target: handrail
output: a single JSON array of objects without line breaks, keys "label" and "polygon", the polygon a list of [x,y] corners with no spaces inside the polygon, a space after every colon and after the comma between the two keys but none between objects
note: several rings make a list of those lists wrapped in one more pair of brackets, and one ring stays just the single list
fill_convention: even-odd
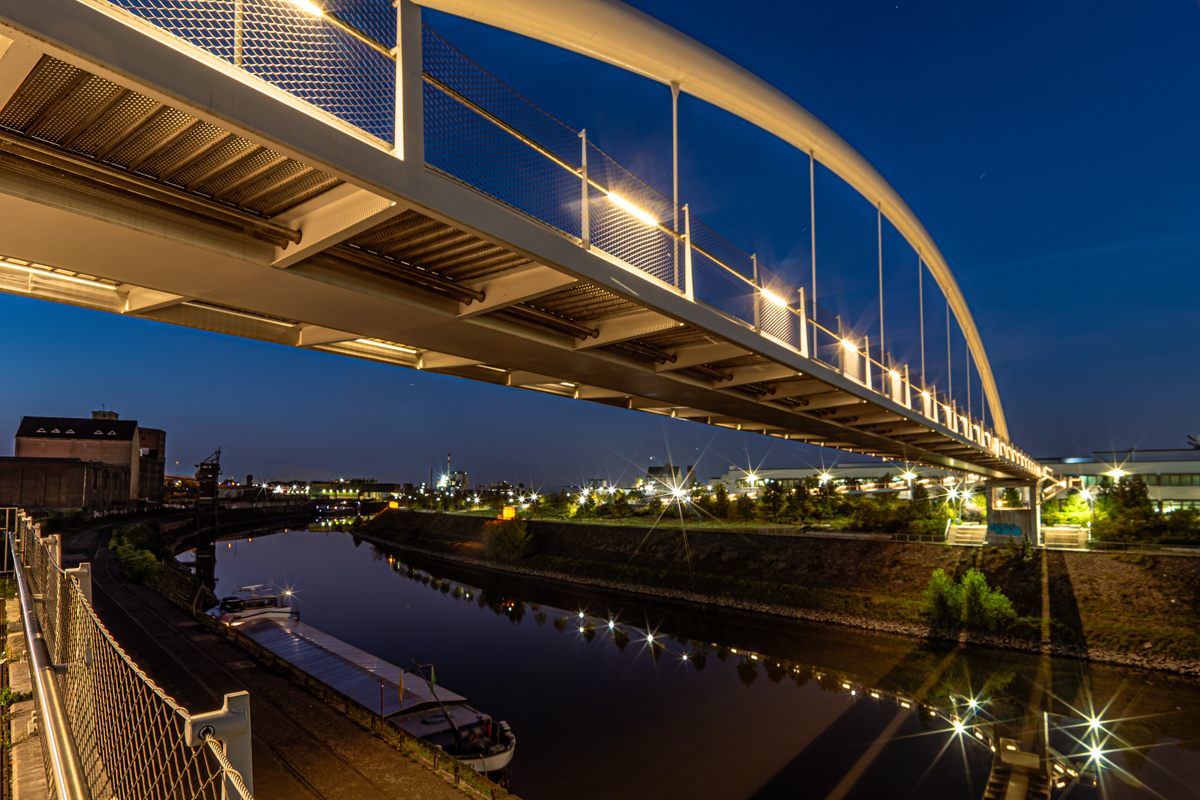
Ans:
[{"label": "handrail", "polygon": [[[14,558],[14,566],[27,648],[30,660],[30,670],[39,702],[43,724],[47,751],[58,797],[67,800],[91,800],[92,796],[83,768],[74,736],[71,729],[55,675],[56,669],[41,631],[24,567],[19,558]],[[13,533],[8,532],[8,542],[12,552],[17,553]]]}]

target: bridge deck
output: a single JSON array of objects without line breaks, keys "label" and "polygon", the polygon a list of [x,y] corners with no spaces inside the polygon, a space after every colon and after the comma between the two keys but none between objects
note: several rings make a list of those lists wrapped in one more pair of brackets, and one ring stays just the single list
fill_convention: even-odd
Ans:
[{"label": "bridge deck", "polygon": [[[591,244],[563,216],[580,193],[537,197],[550,212],[533,211],[515,188],[488,183],[498,168],[476,174],[462,164],[487,162],[494,154],[447,141],[446,119],[465,119],[512,144],[467,96],[426,73],[425,158],[410,164],[375,144],[320,122],[203,54],[163,44],[151,32],[71,0],[50,0],[12,11],[73,44],[0,18],[0,31],[15,41],[0,57],[0,218],[0,290],[184,325],[916,463],[928,463],[997,478],[1038,479],[1046,471],[937,391],[923,399],[921,381],[802,296],[785,309],[775,302],[791,290],[753,262],[753,278],[732,247],[695,221],[683,250],[695,252],[695,285],[688,285],[675,222],[647,226],[620,212],[593,186]],[[626,172],[603,178],[597,149],[592,178],[647,203]],[[557,155],[548,187],[575,180]],[[129,53],[133,60],[116,69],[104,65]],[[55,27],[73,15],[89,22]],[[459,162],[444,152],[462,146]]]}]

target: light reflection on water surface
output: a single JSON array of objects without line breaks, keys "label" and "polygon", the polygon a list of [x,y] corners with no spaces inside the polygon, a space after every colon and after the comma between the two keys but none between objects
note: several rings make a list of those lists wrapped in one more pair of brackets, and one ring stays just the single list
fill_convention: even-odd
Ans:
[{"label": "light reflection on water surface", "polygon": [[982,798],[990,781],[1012,779],[1006,764],[1032,760],[1031,781],[1035,786],[1046,753],[1052,797],[1200,797],[1200,684],[1171,677],[1022,653],[963,647],[674,603],[495,573],[374,546],[346,534],[297,531],[222,544],[217,549],[218,594],[268,580],[296,591],[303,621],[396,664],[435,663],[439,684],[467,697],[474,706],[510,723],[520,742],[512,766],[512,792],[526,799],[627,797],[758,798]]}]

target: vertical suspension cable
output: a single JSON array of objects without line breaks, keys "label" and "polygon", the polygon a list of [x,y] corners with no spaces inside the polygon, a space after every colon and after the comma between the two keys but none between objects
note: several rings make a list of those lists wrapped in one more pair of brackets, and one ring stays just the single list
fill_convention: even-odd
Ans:
[{"label": "vertical suspension cable", "polygon": [[922,392],[927,390],[925,354],[924,329],[923,296],[923,266],[921,253],[918,250],[918,277],[919,299],[920,335],[921,370]]},{"label": "vertical suspension cable", "polygon": [[881,203],[877,203],[877,224],[878,258],[879,295],[880,331],[880,361],[882,369],[886,370],[890,367],[886,362],[884,328],[884,306],[883,283],[882,236],[882,220]]},{"label": "vertical suspension cable", "polygon": [[[672,100],[672,119],[673,131],[672,135],[673,157],[673,197],[674,219],[674,230],[678,235],[679,229],[679,177],[678,154],[678,102],[680,87],[677,82],[671,82]],[[676,276],[676,288],[679,284],[678,278],[679,268],[679,242],[678,237],[672,237],[675,251],[674,267]]]},{"label": "vertical suspension cable", "polygon": [[816,265],[815,212],[815,150],[810,150],[810,221],[811,243],[812,275],[812,301],[813,335],[812,353],[815,358],[817,351],[817,317],[816,308],[817,298]]},{"label": "vertical suspension cable", "polygon": [[948,298],[946,300],[946,325],[947,347],[948,383],[948,401],[953,402],[952,365],[951,342],[950,309]]},{"label": "vertical suspension cable", "polygon": [[971,419],[972,406],[971,395],[970,367],[971,363],[971,356],[969,347],[966,348],[966,383],[968,399],[967,412],[968,420]]}]

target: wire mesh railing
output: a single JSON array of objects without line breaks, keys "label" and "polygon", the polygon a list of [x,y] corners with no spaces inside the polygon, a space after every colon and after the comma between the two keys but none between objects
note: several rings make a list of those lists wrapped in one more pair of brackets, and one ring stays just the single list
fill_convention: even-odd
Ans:
[{"label": "wire mesh railing", "polygon": [[[275,0],[108,0],[113,4],[274,86],[390,144],[395,142],[396,69],[394,60],[304,8],[304,4]],[[353,0],[323,0],[322,6],[388,50],[395,46],[396,12],[391,2],[357,2]]]},{"label": "wire mesh railing", "polygon": [[40,527],[21,511],[9,531],[34,683],[44,761],[51,798],[144,798],[151,800],[182,798],[252,798],[249,773],[249,715],[236,746],[238,768],[231,761],[230,744],[218,740],[220,725],[196,729],[196,719],[161,690],[122,649],[96,615],[90,603],[91,583],[88,570],[64,570],[61,566],[61,546],[58,536],[40,537]]},{"label": "wire mesh railing", "polygon": [[[934,400],[924,375],[914,374],[812,301],[801,302],[798,289],[769,270],[754,256],[719,236],[688,211],[618,164],[580,132],[553,117],[467,57],[429,27],[422,26],[424,152],[427,164],[590,248],[594,248],[771,339],[844,372],[856,382],[947,427],[981,445],[997,438],[980,419],[957,420],[958,412]],[[399,113],[395,102],[397,10],[388,0],[200,0],[110,0],[114,4],[388,143],[393,141]]]}]

